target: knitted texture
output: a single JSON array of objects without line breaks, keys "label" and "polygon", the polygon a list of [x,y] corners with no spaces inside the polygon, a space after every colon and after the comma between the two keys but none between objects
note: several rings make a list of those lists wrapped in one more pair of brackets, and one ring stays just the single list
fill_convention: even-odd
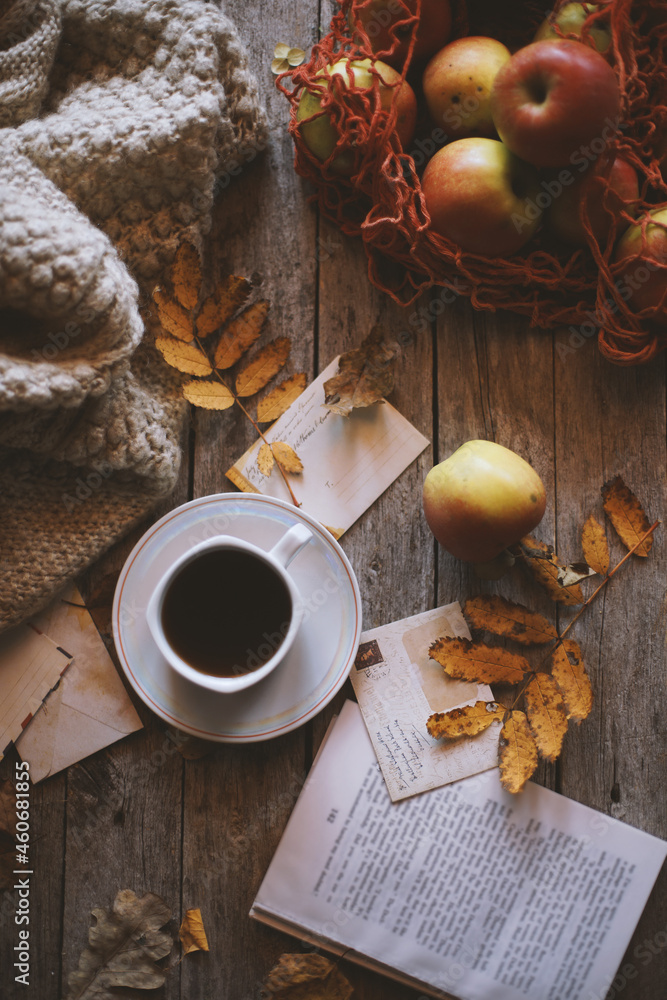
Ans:
[{"label": "knitted texture", "polygon": [[[256,84],[233,25],[215,4],[194,0],[33,0],[18,29],[15,4],[0,24],[0,123],[0,215],[0,629],[33,613],[173,489],[178,473],[185,408],[174,375],[151,346],[156,323],[150,296],[184,237],[200,246],[209,226],[217,179],[267,140]],[[13,15],[14,34],[2,26]]]}]

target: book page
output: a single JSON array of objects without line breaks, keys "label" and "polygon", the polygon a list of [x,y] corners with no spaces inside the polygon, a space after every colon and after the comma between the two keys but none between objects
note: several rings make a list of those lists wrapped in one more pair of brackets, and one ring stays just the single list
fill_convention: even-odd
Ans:
[{"label": "book page", "polygon": [[519,797],[505,792],[493,770],[397,803],[391,803],[357,704],[347,701],[302,792],[250,913],[298,934],[304,927],[311,937],[345,948],[391,968],[429,992],[452,994],[464,1000],[562,1000],[566,997],[605,997],[667,852],[666,843],[530,782]]},{"label": "book page", "polygon": [[442,636],[471,638],[459,604],[455,603],[363,632],[359,649],[350,677],[391,798],[395,801],[497,766],[500,723],[496,722],[485,732],[474,738],[451,741],[436,740],[427,733],[426,721],[431,714],[480,700],[494,701],[490,686],[455,680],[445,674],[443,668],[428,656],[429,645]]},{"label": "book page", "polygon": [[[430,443],[412,424],[387,402],[353,410],[346,418],[324,407],[324,383],[336,373],[339,361],[337,357],[264,434],[268,442],[285,441],[295,450],[304,466],[303,473],[290,477],[290,483],[302,509],[320,522],[338,539],[417,457]],[[290,496],[279,470],[275,467],[268,478],[259,473],[256,460],[262,441],[258,440],[225,474],[241,490],[272,496],[289,501]]]}]

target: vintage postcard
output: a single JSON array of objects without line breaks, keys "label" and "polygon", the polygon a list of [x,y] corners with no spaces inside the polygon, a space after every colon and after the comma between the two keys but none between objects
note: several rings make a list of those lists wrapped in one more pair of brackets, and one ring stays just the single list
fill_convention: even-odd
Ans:
[{"label": "vintage postcard", "polygon": [[[267,441],[285,441],[295,450],[304,466],[304,472],[289,479],[302,509],[330,530],[335,537],[340,537],[416,458],[429,445],[429,440],[387,402],[353,410],[348,416],[342,416],[324,407],[324,383],[337,372],[337,357],[265,433]],[[225,474],[241,490],[291,500],[279,470],[275,467],[269,477],[262,476],[257,467],[257,455],[262,442],[258,440]]]},{"label": "vintage postcard", "polygon": [[489,686],[453,680],[445,675],[442,667],[428,656],[429,645],[441,636],[471,637],[459,603],[449,605],[364,632],[351,674],[351,680],[391,798],[396,801],[497,766],[499,723],[494,722],[488,730],[478,736],[445,743],[430,737],[426,729],[426,720],[431,714],[480,700],[493,701],[493,695]]}]

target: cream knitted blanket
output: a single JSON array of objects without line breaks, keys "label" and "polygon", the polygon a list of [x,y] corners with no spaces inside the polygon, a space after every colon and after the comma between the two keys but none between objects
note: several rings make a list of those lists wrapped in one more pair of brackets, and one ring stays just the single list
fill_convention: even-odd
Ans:
[{"label": "cream knitted blanket", "polygon": [[173,489],[178,472],[184,409],[170,372],[151,347],[151,294],[184,235],[197,244],[209,227],[217,177],[265,144],[265,124],[255,82],[233,25],[216,4],[197,0],[16,0],[0,20],[0,630],[29,616]]}]

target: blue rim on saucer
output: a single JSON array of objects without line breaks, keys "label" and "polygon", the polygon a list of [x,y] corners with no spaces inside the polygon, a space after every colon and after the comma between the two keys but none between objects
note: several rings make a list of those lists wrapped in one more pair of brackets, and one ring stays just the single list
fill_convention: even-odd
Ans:
[{"label": "blue rim on saucer", "polygon": [[[244,743],[270,739],[299,727],[322,710],[344,684],[356,656],[362,624],[360,593],[353,569],[339,544],[323,526],[295,506],[279,499],[256,494],[228,493],[199,498],[172,510],[150,527],[134,547],[120,574],[114,598],[112,620],[116,648],[122,668],[136,693],[160,718],[181,730],[212,741]],[[298,522],[306,523],[315,536],[289,568],[307,609],[300,630],[288,657],[273,673],[248,689],[232,694],[211,693],[177,674],[163,659],[148,630],[145,612],[153,588],[170,563],[198,542],[222,533],[249,539],[264,548],[270,548],[289,527]]]}]

